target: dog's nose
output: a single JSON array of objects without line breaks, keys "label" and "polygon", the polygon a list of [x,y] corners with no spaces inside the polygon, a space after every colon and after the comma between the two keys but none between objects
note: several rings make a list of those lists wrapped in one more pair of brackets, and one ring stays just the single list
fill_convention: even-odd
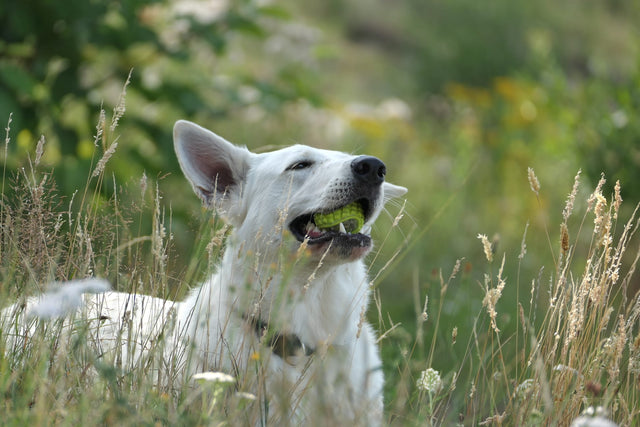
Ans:
[{"label": "dog's nose", "polygon": [[368,184],[380,185],[383,182],[386,174],[386,167],[382,161],[375,157],[369,156],[359,156],[352,161],[351,168],[353,173],[356,178]]}]

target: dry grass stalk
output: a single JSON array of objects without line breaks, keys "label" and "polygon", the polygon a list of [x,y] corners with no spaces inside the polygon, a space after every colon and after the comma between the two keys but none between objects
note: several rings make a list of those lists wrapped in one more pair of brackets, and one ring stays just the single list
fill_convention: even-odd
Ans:
[{"label": "dry grass stalk", "polygon": [[488,239],[486,235],[482,234],[478,234],[477,237],[481,242],[483,246],[483,250],[486,258],[488,262],[492,262],[493,260],[493,251],[492,246]]},{"label": "dry grass stalk", "polygon": [[561,248],[564,254],[565,254],[569,251],[570,245],[570,240],[568,228],[566,222],[561,223],[561,236],[560,240],[561,244]]},{"label": "dry grass stalk", "polygon": [[130,82],[133,70],[131,69],[121,91],[118,102],[114,108],[114,111],[110,127],[110,131],[113,132],[117,126],[119,121],[125,113],[126,107],[126,102],[125,104],[126,96],[126,90]]},{"label": "dry grass stalk", "polygon": [[36,148],[35,166],[39,166],[42,156],[44,152],[45,139],[44,135],[41,135],[40,139],[38,141]]},{"label": "dry grass stalk", "polygon": [[482,303],[485,308],[486,308],[491,320],[492,329],[497,333],[501,332],[497,326],[496,320],[497,316],[496,305],[502,294],[502,292],[505,286],[505,281],[502,277],[505,260],[505,256],[503,256],[501,266],[498,273],[497,280],[498,282],[495,288],[490,287],[491,280],[489,276],[485,274],[485,296]]},{"label": "dry grass stalk", "polygon": [[567,224],[566,223],[573,212],[575,200],[578,191],[579,185],[579,179],[581,174],[581,170],[579,170],[574,178],[574,183],[571,191],[568,197],[562,214],[563,218],[563,223]]},{"label": "dry grass stalk", "polygon": [[535,174],[534,170],[530,167],[528,169],[528,179],[530,186],[531,189],[538,197],[540,189],[540,184],[538,179]]},{"label": "dry grass stalk", "polygon": [[96,134],[94,138],[94,146],[98,147],[99,143],[105,144],[103,139],[106,122],[106,115],[105,111],[101,106],[99,114],[98,122],[96,126]]},{"label": "dry grass stalk", "polygon": [[109,147],[104,153],[102,157],[98,162],[91,176],[92,178],[97,177],[103,173],[105,168],[106,164],[115,152],[117,148],[118,144],[117,142],[113,142]]},{"label": "dry grass stalk", "polygon": [[618,218],[618,213],[623,200],[622,201],[621,192],[621,187],[620,182],[621,181],[617,180],[614,189],[614,200],[613,204],[614,210],[613,218],[614,220]]}]

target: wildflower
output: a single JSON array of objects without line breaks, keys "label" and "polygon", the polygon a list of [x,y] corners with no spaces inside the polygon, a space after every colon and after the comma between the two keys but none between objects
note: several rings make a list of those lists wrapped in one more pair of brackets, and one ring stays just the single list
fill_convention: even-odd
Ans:
[{"label": "wildflower", "polygon": [[421,372],[421,375],[416,384],[419,390],[424,391],[431,393],[435,393],[440,390],[442,385],[442,381],[439,372],[431,368],[429,368]]},{"label": "wildflower", "polygon": [[582,413],[578,418],[574,419],[570,425],[570,427],[618,427],[618,425],[606,417],[609,417],[606,409],[601,406],[595,408],[592,406],[588,406]]},{"label": "wildflower", "polygon": [[535,380],[531,378],[525,380],[516,387],[514,394],[519,400],[524,400],[530,398],[535,393],[539,392],[539,387]]},{"label": "wildflower", "polygon": [[209,408],[205,412],[209,416],[213,413],[221,398],[224,396],[225,390],[229,385],[235,383],[235,379],[233,376],[220,372],[201,372],[193,375],[193,379],[199,382],[203,389],[209,391],[212,396],[210,403],[206,404],[206,394],[203,394],[203,406]]},{"label": "wildflower", "polygon": [[193,375],[193,379],[201,383],[209,382],[218,383],[234,383],[236,379],[232,376],[221,372],[204,372],[202,373],[198,373]]}]

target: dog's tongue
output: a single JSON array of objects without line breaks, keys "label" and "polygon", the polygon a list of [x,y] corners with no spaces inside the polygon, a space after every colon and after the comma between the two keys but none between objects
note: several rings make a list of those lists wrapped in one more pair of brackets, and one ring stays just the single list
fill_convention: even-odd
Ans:
[{"label": "dog's tongue", "polygon": [[314,221],[317,227],[321,229],[331,229],[335,227],[340,227],[341,223],[347,233],[358,233],[362,228],[364,224],[364,213],[361,204],[357,202],[353,202],[353,203],[328,213],[318,213],[314,214]]}]

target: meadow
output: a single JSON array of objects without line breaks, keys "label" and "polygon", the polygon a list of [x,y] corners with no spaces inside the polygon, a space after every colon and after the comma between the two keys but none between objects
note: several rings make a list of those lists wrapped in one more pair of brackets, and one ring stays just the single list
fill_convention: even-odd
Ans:
[{"label": "meadow", "polygon": [[[49,24],[31,28],[32,38],[16,32],[7,37],[0,62],[0,119],[7,124],[1,149],[2,173],[0,208],[0,308],[45,291],[51,282],[92,277],[106,277],[115,289],[178,299],[214,269],[229,230],[193,196],[174,159],[170,130],[175,119],[192,119],[233,141],[259,151],[299,142],[320,147],[374,155],[386,161],[389,181],[410,188],[405,201],[384,212],[373,231],[376,248],[368,259],[376,299],[368,315],[378,332],[385,370],[385,421],[393,425],[567,425],[582,414],[604,416],[621,425],[636,425],[640,414],[640,288],[636,270],[640,249],[637,233],[638,136],[640,132],[639,37],[633,29],[640,9],[607,1],[581,5],[498,1],[489,9],[461,0],[444,5],[408,0],[381,18],[364,1],[302,8],[296,3],[235,2],[217,15],[177,19],[169,3],[88,6],[72,11],[47,9]],[[123,369],[96,358],[85,328],[72,339],[58,332],[55,321],[40,326],[52,334],[37,335],[18,348],[9,340],[11,325],[0,325],[0,424],[7,425],[143,424],[242,425],[243,415],[257,404],[223,381],[202,380],[175,391],[153,386],[148,365]],[[13,4],[13,28],[34,13]],[[47,44],[47,25],[55,29],[56,49],[39,49]]]}]

